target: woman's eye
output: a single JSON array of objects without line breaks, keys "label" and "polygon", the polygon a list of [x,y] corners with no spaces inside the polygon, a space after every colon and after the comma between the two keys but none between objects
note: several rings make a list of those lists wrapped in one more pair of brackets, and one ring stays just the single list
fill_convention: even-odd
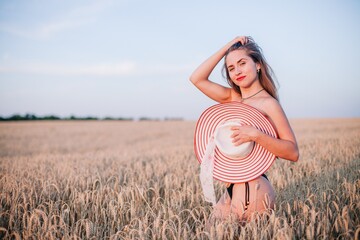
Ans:
[{"label": "woman's eye", "polygon": [[240,62],[240,65],[244,65],[246,63],[244,62]]},{"label": "woman's eye", "polygon": [[228,69],[229,72],[231,72],[235,69],[233,68]]}]

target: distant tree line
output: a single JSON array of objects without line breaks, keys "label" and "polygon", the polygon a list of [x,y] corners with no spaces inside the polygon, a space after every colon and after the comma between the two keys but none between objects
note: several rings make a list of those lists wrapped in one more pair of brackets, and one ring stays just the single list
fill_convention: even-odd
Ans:
[{"label": "distant tree line", "polygon": [[[23,115],[17,114],[15,114],[9,117],[4,117],[0,116],[0,121],[17,121],[38,120],[107,120],[128,121],[133,121],[136,119],[131,118],[117,117],[119,118],[110,117],[100,118],[91,116],[85,117],[78,117],[74,116],[66,117],[62,118],[54,115],[49,115],[41,117],[37,116],[33,114],[27,114]],[[161,119],[157,118],[140,117],[138,120],[141,121],[161,121]],[[163,120],[168,121],[181,121],[184,119],[180,118],[166,118]]]}]

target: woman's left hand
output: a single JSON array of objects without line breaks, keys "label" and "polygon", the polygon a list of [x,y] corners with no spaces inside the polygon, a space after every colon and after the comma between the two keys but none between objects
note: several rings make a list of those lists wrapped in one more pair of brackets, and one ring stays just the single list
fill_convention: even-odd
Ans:
[{"label": "woman's left hand", "polygon": [[233,138],[233,142],[235,146],[237,146],[243,143],[252,141],[256,141],[257,137],[261,134],[261,131],[252,126],[246,125],[242,125],[244,126],[235,126],[230,129],[233,130],[233,135],[232,133],[231,138]]}]

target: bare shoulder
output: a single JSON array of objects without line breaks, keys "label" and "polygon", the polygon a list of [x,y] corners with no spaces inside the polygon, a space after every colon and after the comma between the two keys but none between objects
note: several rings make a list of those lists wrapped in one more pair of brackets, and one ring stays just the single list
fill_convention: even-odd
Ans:
[{"label": "bare shoulder", "polygon": [[279,102],[269,94],[267,93],[264,94],[264,95],[255,99],[249,101],[248,104],[254,107],[260,111],[261,113],[267,117],[271,118],[275,115],[279,113],[283,112],[282,108]]},{"label": "bare shoulder", "polygon": [[284,114],[283,108],[282,107],[278,100],[270,96],[269,96],[265,98],[262,104],[263,105],[263,109],[269,117],[279,114]]},{"label": "bare shoulder", "polygon": [[287,125],[288,125],[288,120],[282,107],[278,100],[269,95],[267,96],[262,98],[261,104],[260,105],[258,109],[267,117],[276,129],[277,129],[282,126]]},{"label": "bare shoulder", "polygon": [[279,101],[270,96],[264,101],[262,108],[265,112],[268,119],[271,122],[275,129],[278,135],[278,139],[288,140],[296,144],[296,139],[294,133],[292,129],[289,121]]}]

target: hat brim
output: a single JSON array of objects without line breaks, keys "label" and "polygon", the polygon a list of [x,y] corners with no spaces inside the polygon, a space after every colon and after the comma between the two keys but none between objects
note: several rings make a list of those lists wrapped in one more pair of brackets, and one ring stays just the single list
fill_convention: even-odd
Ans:
[{"label": "hat brim", "polygon": [[[203,112],[197,122],[194,137],[194,144],[195,154],[200,164],[205,154],[206,148],[214,132],[219,125],[229,121],[240,121],[244,125],[250,125],[271,136],[277,138],[276,131],[268,119],[258,110],[248,105],[238,102],[229,102],[227,103],[217,104],[210,107]],[[259,177],[269,169],[276,157],[276,156],[260,145],[255,143],[251,153],[244,158],[238,159],[228,157],[221,153],[217,147],[215,148],[213,177],[218,180],[224,182],[237,183],[247,182]]]}]

